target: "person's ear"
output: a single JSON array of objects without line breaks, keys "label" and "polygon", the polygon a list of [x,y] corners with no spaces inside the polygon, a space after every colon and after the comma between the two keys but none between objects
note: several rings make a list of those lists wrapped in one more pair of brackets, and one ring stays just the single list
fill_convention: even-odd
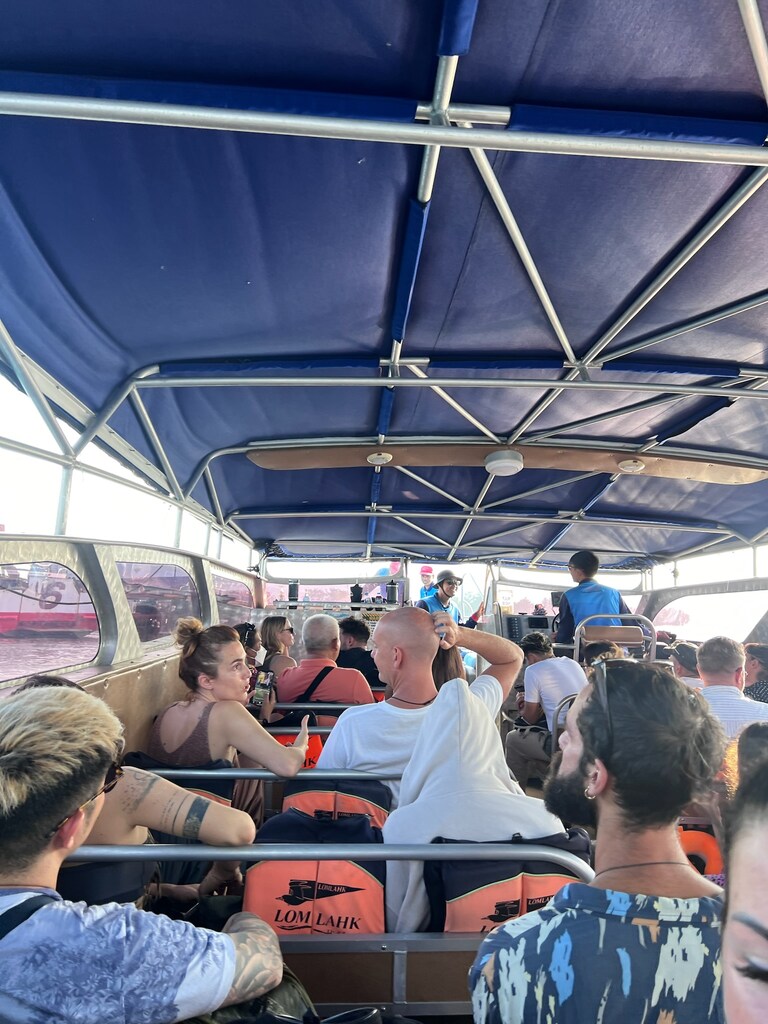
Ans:
[{"label": "person's ear", "polygon": [[51,843],[55,849],[69,851],[76,849],[82,844],[84,824],[86,817],[85,810],[81,807],[76,810],[60,827],[53,836]]},{"label": "person's ear", "polygon": [[198,677],[197,681],[199,689],[209,691],[212,689],[214,678],[202,672]]},{"label": "person's ear", "polygon": [[604,762],[598,758],[593,763],[587,774],[587,790],[592,798],[598,797],[605,792],[609,782],[609,774]]}]

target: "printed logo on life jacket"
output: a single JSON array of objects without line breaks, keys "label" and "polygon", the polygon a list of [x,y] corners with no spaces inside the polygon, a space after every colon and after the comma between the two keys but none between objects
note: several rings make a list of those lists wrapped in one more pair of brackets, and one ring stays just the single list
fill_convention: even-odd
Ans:
[{"label": "printed logo on life jacket", "polygon": [[511,918],[519,916],[520,912],[521,900],[508,900],[495,903],[494,913],[483,918],[483,920],[488,920],[496,924],[509,920]]},{"label": "printed logo on life jacket", "polygon": [[290,879],[289,884],[289,892],[276,898],[291,906],[297,906],[306,902],[363,890],[359,887],[354,887],[339,885],[335,885],[309,880],[302,880]]}]

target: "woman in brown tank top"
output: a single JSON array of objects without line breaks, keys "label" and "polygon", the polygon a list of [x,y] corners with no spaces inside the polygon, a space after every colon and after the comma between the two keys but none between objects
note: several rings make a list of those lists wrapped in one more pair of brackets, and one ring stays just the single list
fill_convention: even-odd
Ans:
[{"label": "woman in brown tank top", "polygon": [[[236,631],[229,626],[217,625],[204,629],[202,623],[193,617],[177,621],[174,639],[182,647],[179,674],[190,690],[189,700],[174,703],[159,715],[154,724],[147,748],[149,756],[168,765],[187,767],[222,758],[233,760],[240,754],[239,764],[248,767],[263,766],[283,777],[295,776],[304,763],[308,741],[307,716],[293,746],[287,747],[277,742],[251,715],[245,707],[251,671],[246,662],[245,652]],[[247,780],[239,780],[233,804],[244,809],[242,801],[237,799],[237,791],[243,782],[252,789],[254,785]]]}]

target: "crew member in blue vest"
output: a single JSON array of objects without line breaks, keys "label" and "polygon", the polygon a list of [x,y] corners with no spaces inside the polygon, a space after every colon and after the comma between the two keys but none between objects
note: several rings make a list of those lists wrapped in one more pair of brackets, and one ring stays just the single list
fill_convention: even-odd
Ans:
[{"label": "crew member in blue vest", "polygon": [[590,625],[622,625],[621,620],[608,616],[631,613],[618,590],[598,583],[594,580],[600,565],[597,555],[593,551],[583,550],[575,552],[568,564],[568,569],[572,579],[577,586],[565,592],[561,599],[559,607],[560,623],[555,637],[557,643],[569,643],[573,641],[576,625],[589,616],[606,613],[606,617],[594,620]]},{"label": "crew member in blue vest", "polygon": [[483,602],[467,621],[462,621],[459,611],[452,601],[463,581],[461,577],[458,576],[449,568],[441,571],[437,577],[436,593],[416,603],[416,607],[422,608],[433,614],[439,612],[447,612],[458,625],[474,629],[484,610]]},{"label": "crew member in blue vest", "polygon": [[425,600],[434,595],[437,591],[437,586],[434,577],[434,571],[432,567],[428,565],[423,565],[420,571],[420,575],[422,584],[419,595],[419,600]]}]

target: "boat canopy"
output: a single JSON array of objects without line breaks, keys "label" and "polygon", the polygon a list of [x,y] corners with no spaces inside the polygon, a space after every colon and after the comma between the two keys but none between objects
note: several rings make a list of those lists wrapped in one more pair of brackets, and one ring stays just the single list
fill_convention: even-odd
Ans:
[{"label": "boat canopy", "polygon": [[637,568],[700,550],[759,543],[768,530],[768,399],[765,338],[768,325],[768,135],[766,0],[515,0],[152,0],[25,0],[4,11],[0,51],[0,370],[31,394],[56,432],[59,415],[83,431],[74,449],[60,436],[65,463],[94,439],[139,471],[158,491],[243,532],[260,552],[291,556],[494,560],[519,565],[562,566],[576,548],[593,548],[608,566]]}]

